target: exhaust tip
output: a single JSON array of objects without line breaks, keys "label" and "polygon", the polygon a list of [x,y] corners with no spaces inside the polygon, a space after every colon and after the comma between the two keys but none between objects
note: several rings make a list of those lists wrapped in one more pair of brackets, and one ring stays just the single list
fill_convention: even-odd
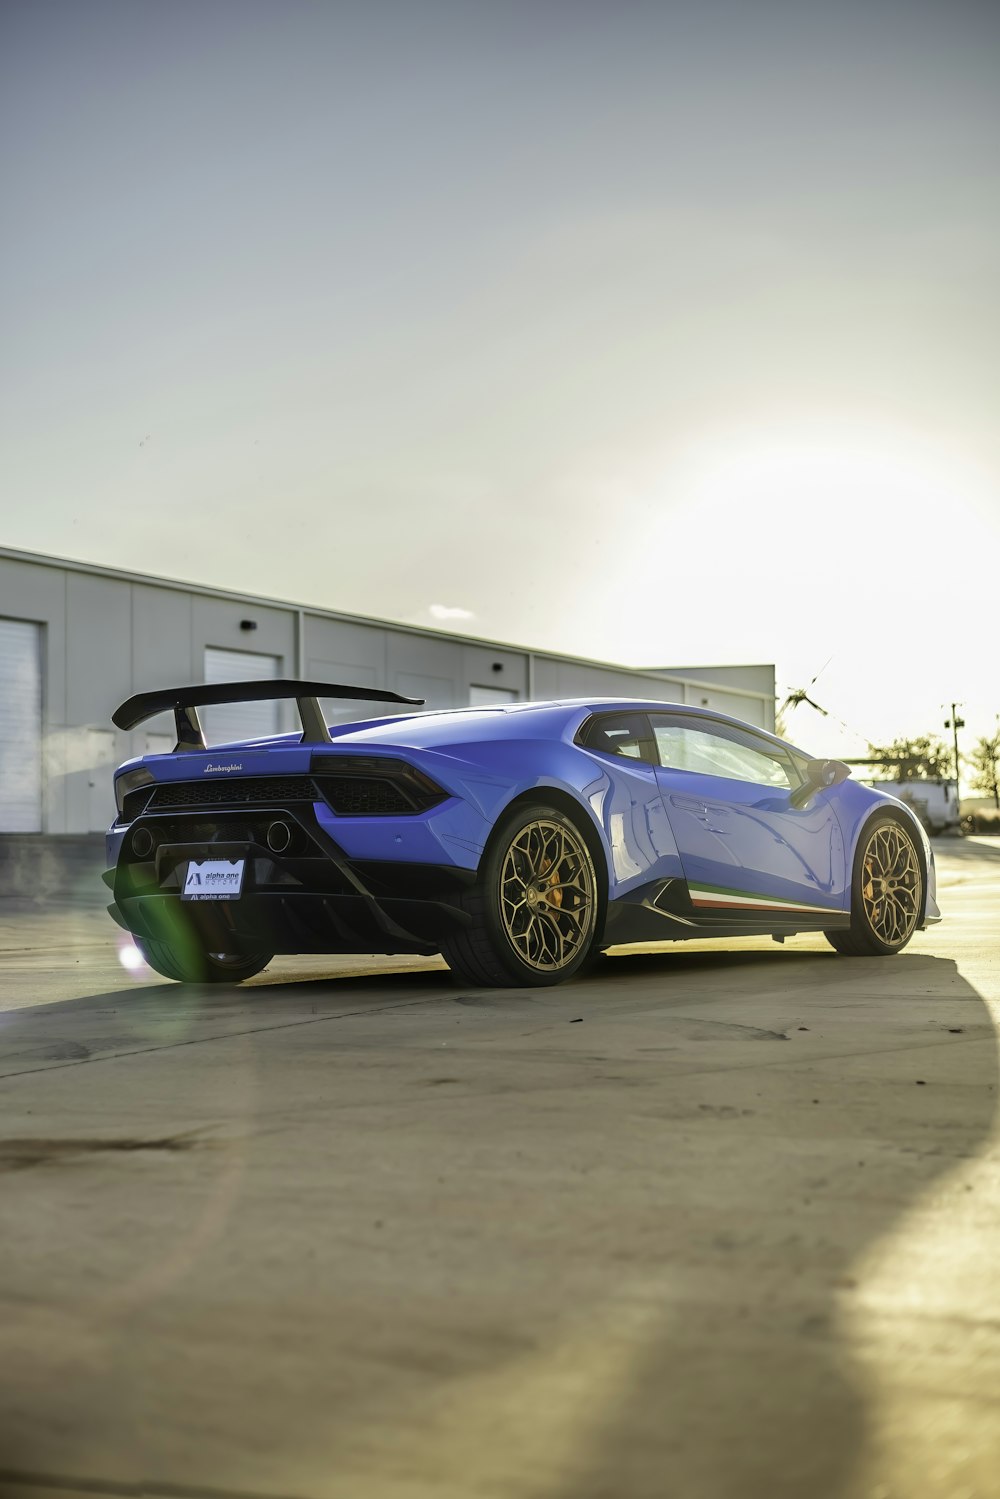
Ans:
[{"label": "exhaust tip", "polygon": [[292,841],[292,831],[288,824],[282,821],[275,821],[268,826],[266,834],[266,842],[270,851],[279,854],[287,851]]},{"label": "exhaust tip", "polygon": [[130,842],[132,851],[137,858],[144,859],[148,858],[154,847],[154,840],[150,831],[144,827],[140,827],[132,833]]}]

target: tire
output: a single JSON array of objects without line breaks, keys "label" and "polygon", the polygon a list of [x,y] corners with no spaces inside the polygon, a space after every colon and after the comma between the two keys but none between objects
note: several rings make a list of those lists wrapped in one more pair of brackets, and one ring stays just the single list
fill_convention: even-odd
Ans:
[{"label": "tire", "polygon": [[915,839],[901,821],[890,814],[879,814],[864,829],[856,854],[852,879],[850,928],[824,932],[828,941],[839,953],[849,956],[889,956],[901,950],[909,941],[917,927],[924,904],[924,874]]},{"label": "tire", "polygon": [[499,822],[483,855],[478,880],[462,902],[472,924],[443,943],[443,955],[458,979],[470,985],[493,987],[552,986],[579,973],[591,954],[597,933],[600,893],[595,866],[582,831],[564,812],[540,803],[518,805]]},{"label": "tire", "polygon": [[204,953],[193,949],[182,952],[166,943],[133,937],[134,943],[148,965],[163,976],[184,983],[238,983],[255,975],[266,967],[273,955],[268,953],[258,953],[247,955]]}]

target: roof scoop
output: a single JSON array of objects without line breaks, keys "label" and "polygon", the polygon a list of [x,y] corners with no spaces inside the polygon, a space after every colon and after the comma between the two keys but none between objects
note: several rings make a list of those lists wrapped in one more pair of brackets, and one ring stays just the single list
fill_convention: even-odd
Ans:
[{"label": "roof scoop", "polygon": [[173,710],[178,740],[174,752],[203,751],[208,748],[198,711],[199,706],[230,703],[295,699],[300,717],[303,743],[333,743],[320,704],[320,698],[383,702],[418,707],[426,700],[407,697],[390,691],[350,685],[288,679],[261,680],[167,688],[133,695],[112,713],[112,721],[119,729],[130,730],[162,712]]}]

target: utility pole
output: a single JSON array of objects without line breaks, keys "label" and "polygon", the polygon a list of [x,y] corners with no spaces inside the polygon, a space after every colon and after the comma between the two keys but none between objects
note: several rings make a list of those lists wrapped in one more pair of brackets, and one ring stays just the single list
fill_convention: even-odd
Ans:
[{"label": "utility pole", "polygon": [[956,783],[956,794],[960,801],[959,778],[959,764],[958,729],[965,727],[965,721],[957,716],[957,710],[962,705],[952,702],[951,707],[951,718],[945,721],[944,728],[952,728],[953,734],[955,775]]}]

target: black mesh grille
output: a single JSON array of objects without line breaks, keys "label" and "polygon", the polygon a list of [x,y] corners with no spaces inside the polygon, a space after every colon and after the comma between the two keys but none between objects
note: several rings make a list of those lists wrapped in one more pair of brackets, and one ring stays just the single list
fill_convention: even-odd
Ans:
[{"label": "black mesh grille", "polygon": [[122,819],[125,823],[129,823],[139,816],[149,801],[153,791],[152,787],[148,786],[126,793],[123,803]]},{"label": "black mesh grille", "polygon": [[225,780],[188,783],[158,784],[148,810],[160,810],[175,807],[258,805],[278,806],[293,802],[311,802],[318,799],[312,776],[229,777]]},{"label": "black mesh grille", "polygon": [[412,802],[401,789],[390,781],[349,777],[338,777],[320,782],[324,798],[337,814],[345,816],[407,814],[415,810]]}]

